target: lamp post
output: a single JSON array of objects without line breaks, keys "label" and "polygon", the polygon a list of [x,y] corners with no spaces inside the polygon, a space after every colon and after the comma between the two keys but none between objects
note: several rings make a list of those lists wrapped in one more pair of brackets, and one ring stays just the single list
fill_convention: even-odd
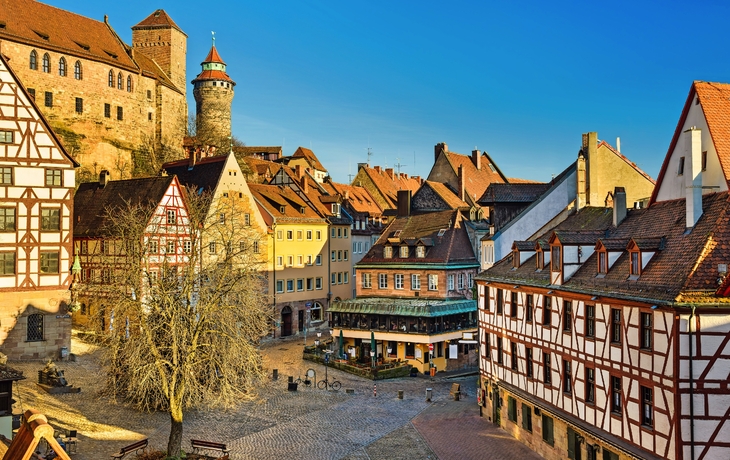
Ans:
[{"label": "lamp post", "polygon": [[[318,356],[319,351],[319,347],[320,341],[321,340],[315,339],[314,343],[315,347],[315,355]],[[319,333],[318,334],[319,336]]]},{"label": "lamp post", "polygon": [[371,360],[371,364],[374,369],[375,366],[375,351],[373,350],[370,351]]},{"label": "lamp post", "polygon": [[329,330],[331,341],[330,351],[334,352],[334,330],[332,329]]}]

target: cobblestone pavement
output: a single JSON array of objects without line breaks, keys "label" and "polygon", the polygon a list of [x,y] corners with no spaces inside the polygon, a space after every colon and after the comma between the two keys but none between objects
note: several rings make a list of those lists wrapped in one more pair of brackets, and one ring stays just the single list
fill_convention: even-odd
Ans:
[{"label": "cobblestone pavement", "polygon": [[[232,411],[194,411],[186,413],[183,439],[195,438],[227,443],[231,451],[231,459],[276,459],[289,458],[312,459],[456,459],[441,443],[459,446],[446,432],[471,432],[479,441],[499,438],[485,433],[490,425],[479,416],[475,401],[450,401],[448,392],[453,379],[421,377],[377,381],[377,396],[373,396],[373,382],[331,369],[327,373],[342,382],[342,389],[337,392],[299,386],[299,391],[287,392],[287,376],[304,377],[307,368],[315,369],[317,381],[324,378],[324,366],[301,360],[303,338],[273,339],[262,345],[265,367],[279,370],[279,381],[271,380],[260,392],[257,401],[245,402]],[[37,362],[13,362],[9,364],[25,373],[27,379],[19,382],[15,392],[15,413],[31,407],[41,411],[57,429],[76,429],[78,433],[78,453],[70,455],[74,460],[94,460],[106,458],[123,446],[147,437],[151,448],[164,450],[169,432],[169,417],[163,413],[140,413],[99,394],[103,376],[98,350],[93,346],[74,340],[72,349],[77,361],[57,363],[71,385],[83,388],[78,394],[50,395],[37,388],[35,377],[44,364]],[[466,392],[473,400],[475,377],[461,381]],[[425,402],[426,387],[433,389],[433,402]],[[505,444],[523,446],[503,433]],[[397,399],[398,390],[404,390],[404,399]],[[465,418],[460,414],[469,408],[472,413]],[[483,455],[479,457],[460,456],[459,458],[490,458]],[[440,418],[455,422],[442,424]],[[347,394],[345,389],[353,389],[355,394]]]}]

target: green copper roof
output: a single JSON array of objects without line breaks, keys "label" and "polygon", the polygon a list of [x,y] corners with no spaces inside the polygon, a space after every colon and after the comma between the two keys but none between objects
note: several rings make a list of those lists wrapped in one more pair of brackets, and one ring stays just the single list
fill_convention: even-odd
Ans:
[{"label": "green copper roof", "polygon": [[351,313],[427,317],[436,317],[462,313],[476,312],[477,305],[475,300],[460,299],[456,300],[438,300],[386,298],[357,298],[334,302],[329,308],[328,312]]}]

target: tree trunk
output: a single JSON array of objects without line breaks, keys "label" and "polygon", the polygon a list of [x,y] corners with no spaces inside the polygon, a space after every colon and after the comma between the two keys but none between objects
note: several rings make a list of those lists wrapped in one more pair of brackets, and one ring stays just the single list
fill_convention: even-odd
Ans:
[{"label": "tree trunk", "polygon": [[181,450],[183,430],[183,415],[182,410],[177,409],[173,410],[172,407],[170,411],[171,423],[170,433],[169,437],[167,451],[167,455],[171,457],[176,457],[180,456]]}]

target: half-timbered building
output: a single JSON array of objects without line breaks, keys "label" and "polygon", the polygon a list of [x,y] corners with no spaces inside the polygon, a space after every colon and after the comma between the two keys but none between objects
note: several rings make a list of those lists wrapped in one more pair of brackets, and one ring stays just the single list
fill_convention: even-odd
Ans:
[{"label": "half-timbered building", "polygon": [[514,241],[511,254],[477,277],[478,290],[481,385],[480,399],[482,414],[547,458],[595,459],[658,458],[730,459],[730,388],[728,384],[730,364],[730,279],[727,275],[730,256],[730,196],[728,192],[730,85],[695,81],[678,124],[649,207],[627,211],[625,193],[620,187],[613,192],[613,210],[585,207],[534,241]]},{"label": "half-timbered building", "polygon": [[[143,287],[152,283],[164,276],[187,267],[193,243],[191,236],[186,199],[177,177],[173,175],[121,180],[116,181],[110,180],[108,171],[101,171],[99,182],[81,183],[74,198],[74,251],[79,263],[74,265],[78,271],[80,312],[75,317],[75,321],[88,324],[97,318],[102,324],[91,324],[103,331],[113,326],[113,305],[108,304],[105,292],[118,289],[114,281],[129,263],[140,263],[143,268],[140,272],[145,279],[139,281],[140,291],[125,293],[131,296],[144,296]],[[140,215],[149,216],[147,222],[119,222],[127,218]],[[124,230],[129,235],[141,234],[141,241],[131,241],[122,237]],[[130,228],[136,225],[144,226],[141,232]]]},{"label": "half-timbered building", "polygon": [[59,356],[61,349],[70,347],[71,320],[67,310],[70,300],[68,289],[71,281],[72,243],[71,223],[76,163],[67,153],[34,102],[20,83],[14,72],[8,67],[4,57],[0,56],[0,290],[2,294],[0,304],[0,350],[12,359],[40,359]]}]

